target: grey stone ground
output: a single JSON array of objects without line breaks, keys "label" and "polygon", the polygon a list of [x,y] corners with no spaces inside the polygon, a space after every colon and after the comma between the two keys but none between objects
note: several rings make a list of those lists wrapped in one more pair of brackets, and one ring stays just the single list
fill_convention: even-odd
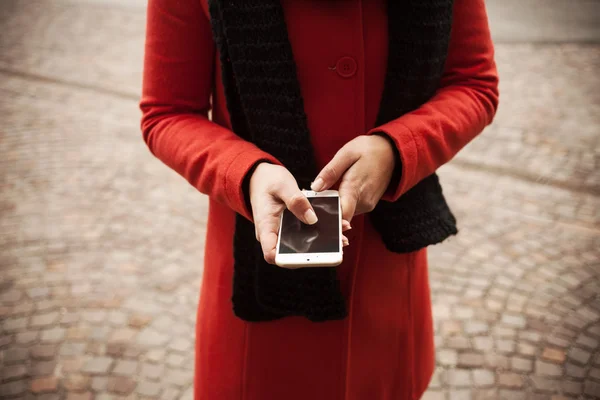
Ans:
[{"label": "grey stone ground", "polygon": [[[137,100],[140,84],[144,18],[143,1],[1,0],[0,5],[0,247],[0,399],[191,399],[193,329],[200,276],[207,200],[151,156],[142,143],[138,128]],[[600,398],[600,171],[600,46],[589,13],[599,3],[572,1],[565,32],[586,43],[543,40],[544,28],[532,29],[557,13],[531,11],[514,14],[532,18],[523,41],[509,26],[498,1],[489,1],[500,67],[502,104],[495,124],[440,172],[450,201],[461,221],[461,235],[431,251],[431,281],[435,313],[438,368],[425,399],[429,400],[496,399],[587,399]],[[557,0],[544,2],[561,6]]]}]

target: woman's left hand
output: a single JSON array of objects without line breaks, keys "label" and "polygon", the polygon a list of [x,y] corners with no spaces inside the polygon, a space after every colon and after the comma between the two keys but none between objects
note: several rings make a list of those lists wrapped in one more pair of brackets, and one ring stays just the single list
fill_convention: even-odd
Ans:
[{"label": "woman's left hand", "polygon": [[396,165],[395,151],[390,140],[380,135],[362,135],[349,142],[338,151],[334,157],[321,171],[311,186],[313,191],[321,191],[329,189],[339,181],[339,190],[343,219],[349,223],[353,216],[372,211],[388,188]]}]

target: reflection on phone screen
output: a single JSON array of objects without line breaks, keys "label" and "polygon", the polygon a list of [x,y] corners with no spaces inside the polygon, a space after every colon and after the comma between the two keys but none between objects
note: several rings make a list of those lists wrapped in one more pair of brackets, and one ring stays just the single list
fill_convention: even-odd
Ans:
[{"label": "reflection on phone screen", "polygon": [[318,222],[313,225],[306,225],[296,218],[289,210],[285,210],[283,216],[281,230],[281,240],[279,252],[283,254],[304,253],[321,253],[336,252],[340,251],[339,224],[339,197],[313,197],[315,198],[308,198],[313,207],[318,218]]}]

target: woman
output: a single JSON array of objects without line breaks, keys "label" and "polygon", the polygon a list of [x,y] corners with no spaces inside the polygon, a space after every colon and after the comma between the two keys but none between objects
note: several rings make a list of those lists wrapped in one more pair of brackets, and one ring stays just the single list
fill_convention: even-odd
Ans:
[{"label": "woman", "polygon": [[[456,233],[455,221],[445,202],[435,172],[492,121],[498,102],[498,82],[484,0],[331,0],[149,0],[142,109],[142,131],[152,153],[210,197],[205,263],[197,326],[195,397],[208,400],[251,399],[419,399],[426,389],[435,365],[426,247]],[[272,265],[280,215],[285,206],[306,224],[315,223],[316,215],[299,189],[339,188],[347,240],[343,264],[336,269],[318,268],[286,270]]]}]

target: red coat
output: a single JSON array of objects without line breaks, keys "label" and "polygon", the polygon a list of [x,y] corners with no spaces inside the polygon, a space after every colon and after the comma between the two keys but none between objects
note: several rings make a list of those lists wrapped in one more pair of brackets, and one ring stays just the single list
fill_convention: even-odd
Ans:
[{"label": "red coat", "polygon": [[[199,400],[345,400],[418,399],[426,388],[434,367],[433,329],[425,250],[406,255],[388,252],[367,218],[355,216],[339,274],[348,303],[349,317],[342,321],[312,323],[302,318],[289,318],[267,323],[247,323],[234,316],[230,299],[232,294],[232,240],[235,212],[251,217],[244,203],[241,182],[249,169],[257,160],[274,158],[236,136],[230,129],[217,56],[211,33],[206,0],[149,0],[142,110],[144,139],[153,153],[210,198],[203,283],[198,313],[195,392]],[[387,54],[387,20],[384,0],[282,0],[317,161],[322,168],[346,142],[375,128],[385,131],[395,141],[402,159],[403,173],[398,186],[390,191],[395,199],[446,162],[491,122],[498,103],[497,77],[484,0],[456,0],[450,48],[445,72],[438,93],[422,107],[381,127],[374,127],[383,86]],[[213,122],[207,118],[213,94]]]}]

